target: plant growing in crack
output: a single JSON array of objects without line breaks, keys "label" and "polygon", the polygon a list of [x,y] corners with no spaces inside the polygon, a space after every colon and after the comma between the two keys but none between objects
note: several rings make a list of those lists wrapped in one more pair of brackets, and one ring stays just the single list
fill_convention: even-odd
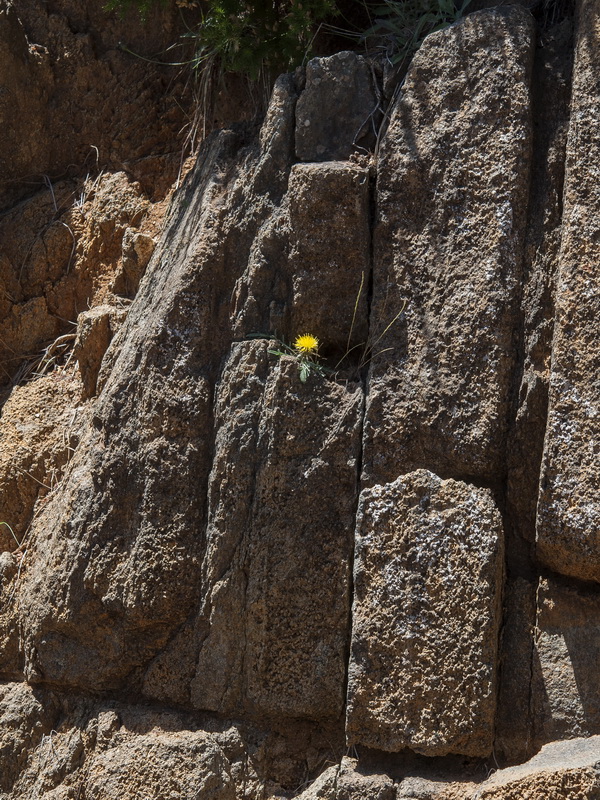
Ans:
[{"label": "plant growing in crack", "polygon": [[280,357],[290,355],[295,359],[298,365],[300,379],[304,384],[312,372],[320,375],[324,375],[333,371],[318,362],[320,357],[318,353],[319,345],[320,344],[318,338],[311,334],[307,334],[298,335],[292,346],[286,344],[278,339],[279,346],[283,349],[271,350],[267,352]]}]

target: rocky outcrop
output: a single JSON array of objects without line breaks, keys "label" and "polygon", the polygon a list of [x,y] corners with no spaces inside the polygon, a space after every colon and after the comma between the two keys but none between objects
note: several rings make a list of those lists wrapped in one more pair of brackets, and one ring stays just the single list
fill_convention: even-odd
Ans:
[{"label": "rocky outcrop", "polygon": [[[158,167],[99,170],[80,183],[63,180],[8,211],[2,218],[0,347],[4,348],[6,396],[0,420],[0,522],[0,550],[0,792],[3,798],[213,797],[217,800],[301,795],[305,800],[368,800],[598,797],[599,686],[595,676],[599,599],[594,520],[595,465],[594,176],[598,12],[589,0],[580,0],[575,25],[575,74],[570,102],[571,19],[555,20],[538,40],[533,16],[518,4],[480,11],[427,38],[386,110],[379,66],[351,52],[313,60],[304,71],[278,78],[263,123],[232,126],[208,137],[157,230],[169,196]],[[16,3],[0,15],[0,35],[15,40],[38,23]],[[292,343],[304,332],[319,338],[319,354],[300,355]],[[492,759],[519,764],[488,775]],[[30,81],[28,55],[13,80]],[[103,38],[99,60],[113,58]]]}]

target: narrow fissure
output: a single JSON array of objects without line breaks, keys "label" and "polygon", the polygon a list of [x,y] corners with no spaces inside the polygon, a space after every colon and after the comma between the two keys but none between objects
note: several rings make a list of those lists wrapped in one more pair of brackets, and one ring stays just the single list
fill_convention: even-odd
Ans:
[{"label": "narrow fissure", "polygon": [[[361,412],[360,441],[357,459],[356,476],[356,503],[354,513],[354,529],[352,533],[350,552],[348,599],[349,603],[347,628],[348,632],[345,657],[345,669],[343,689],[344,704],[343,709],[343,724],[345,737],[345,722],[347,707],[349,673],[352,633],[352,613],[354,601],[354,570],[355,536],[362,481],[364,445],[364,432],[367,407],[369,366],[367,363],[362,369],[362,373],[359,377],[363,393],[363,399]],[[366,282],[367,318],[367,342],[369,338],[371,329],[371,309],[373,296],[374,276],[374,238],[377,214],[376,193],[377,172],[375,167],[369,175],[369,274]]]}]

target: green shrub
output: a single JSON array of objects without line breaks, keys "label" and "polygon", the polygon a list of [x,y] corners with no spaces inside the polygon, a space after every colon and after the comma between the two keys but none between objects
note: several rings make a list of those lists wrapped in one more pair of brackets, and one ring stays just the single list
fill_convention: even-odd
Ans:
[{"label": "green shrub", "polygon": [[[218,58],[222,71],[244,73],[256,78],[263,68],[274,73],[296,67],[310,51],[311,43],[320,22],[336,13],[336,0],[245,0],[209,0],[198,26],[183,36],[193,40],[194,52],[191,62],[195,67],[214,57]],[[108,0],[105,9],[123,12],[132,7],[137,7],[143,19],[153,6],[164,4],[169,0]]]},{"label": "green shrub", "polygon": [[[315,35],[323,23],[328,33],[352,39],[356,45],[366,45],[369,50],[383,50],[395,64],[409,58],[429,33],[444,28],[464,15],[470,0],[245,0],[208,0],[197,5],[203,10],[201,22],[183,36],[192,42],[194,52],[189,63],[197,67],[208,61],[218,61],[221,71],[244,73],[256,78],[263,69],[273,73],[293,68],[309,56]],[[123,12],[132,7],[137,8],[144,19],[152,7],[175,2],[180,6],[186,5],[182,0],[108,0],[104,8]],[[337,17],[343,21],[336,26],[331,23]],[[361,19],[360,30],[355,24],[355,19]],[[192,7],[198,3],[188,2]]]}]

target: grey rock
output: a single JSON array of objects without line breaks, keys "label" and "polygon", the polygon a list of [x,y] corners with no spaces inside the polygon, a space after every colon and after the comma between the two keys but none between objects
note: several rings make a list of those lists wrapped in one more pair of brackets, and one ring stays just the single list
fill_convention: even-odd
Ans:
[{"label": "grey rock", "polygon": [[[533,47],[533,23],[529,14],[517,6],[472,14],[444,31],[429,35],[414,58],[381,142],[378,167],[371,334],[375,355],[372,363],[366,418],[364,479],[370,484],[390,481],[413,469],[426,468],[444,476],[477,476],[491,479],[502,468],[514,358],[513,341],[519,300],[531,147],[529,88]],[[406,302],[405,314],[385,332]]]},{"label": "grey rock", "polygon": [[600,678],[597,667],[600,656],[600,598],[598,592],[563,586],[552,579],[540,579],[537,596],[537,612],[531,695],[532,710],[535,723],[535,742],[538,746],[553,740],[600,733]]},{"label": "grey rock", "polygon": [[306,84],[297,104],[295,144],[297,157],[302,161],[346,160],[353,152],[371,149],[374,144],[381,114],[375,68],[369,61],[353,52],[345,51],[326,58],[316,58],[308,62],[306,70]]},{"label": "grey rock", "polygon": [[548,800],[597,800],[600,796],[600,775],[598,769],[600,758],[600,737],[596,736],[587,739],[576,739],[548,744],[535,756],[524,764],[499,770],[480,786],[473,794],[472,800]]},{"label": "grey rock", "polygon": [[322,353],[338,361],[349,348],[364,342],[367,336],[367,308],[368,278],[370,270],[369,175],[367,170],[354,164],[341,162],[330,162],[323,164],[297,164],[292,167],[287,192],[280,211],[261,230],[254,244],[247,269],[237,283],[234,296],[234,332],[239,337],[262,331],[276,333],[291,343],[299,334],[310,333],[320,338]]},{"label": "grey rock", "polygon": [[34,691],[24,683],[0,683],[0,792],[7,792],[11,790],[20,773],[26,765],[29,754],[41,743],[43,738],[49,735],[56,721],[58,709],[58,705],[50,693],[42,691]]},{"label": "grey rock", "polygon": [[600,196],[597,167],[600,156],[600,135],[597,124],[597,110],[600,94],[598,79],[600,56],[596,41],[600,12],[596,3],[581,0],[579,12],[566,166],[563,221],[550,381],[549,408],[538,507],[536,551],[539,559],[557,572],[585,580],[600,581],[600,504],[598,500],[598,455],[600,424],[600,347],[596,324],[600,314],[600,295],[597,290],[600,259],[600,219],[597,212]]},{"label": "grey rock", "polygon": [[489,492],[457,481],[443,480],[423,469],[361,492],[356,533],[352,638],[348,685],[347,742],[393,752],[407,747],[427,755],[458,753],[483,756],[491,751],[496,698],[496,662],[503,566],[503,536],[501,519]]},{"label": "grey rock", "polygon": [[536,597],[537,583],[520,578],[509,578],[504,585],[504,612],[500,650],[500,668],[498,702],[494,748],[496,756],[503,763],[513,763],[530,758],[534,751],[533,726],[535,722],[535,710],[532,706],[532,666],[534,662],[534,636],[536,620]]},{"label": "grey rock", "polygon": [[318,719],[339,718],[343,710],[343,690],[349,622],[352,537],[361,428],[362,391],[359,385],[343,386],[314,375],[304,384],[300,381],[296,361],[268,355],[268,342],[235,344],[222,376],[216,401],[216,451],[209,483],[209,510],[206,552],[202,569],[204,590],[201,613],[206,629],[191,690],[193,706],[223,713],[267,714]]},{"label": "grey rock", "polygon": [[206,488],[211,465],[213,392],[222,357],[228,350],[232,332],[225,326],[233,284],[245,266],[255,233],[275,208],[274,196],[288,183],[280,153],[292,139],[294,85],[284,77],[275,91],[274,110],[268,116],[262,131],[271,148],[266,152],[255,143],[240,156],[244,133],[225,132],[207,142],[195,168],[172,207],[163,235],[124,323],[105,354],[98,380],[99,396],[60,490],[36,519],[30,568],[19,588],[25,623],[23,637],[27,677],[96,691],[121,686],[130,675],[132,681],[180,629],[199,599],[204,533]]},{"label": "grey rock", "polygon": [[396,794],[396,788],[392,779],[388,775],[361,771],[356,759],[344,757],[339,765],[327,769],[299,796],[299,800],[395,800]]}]

